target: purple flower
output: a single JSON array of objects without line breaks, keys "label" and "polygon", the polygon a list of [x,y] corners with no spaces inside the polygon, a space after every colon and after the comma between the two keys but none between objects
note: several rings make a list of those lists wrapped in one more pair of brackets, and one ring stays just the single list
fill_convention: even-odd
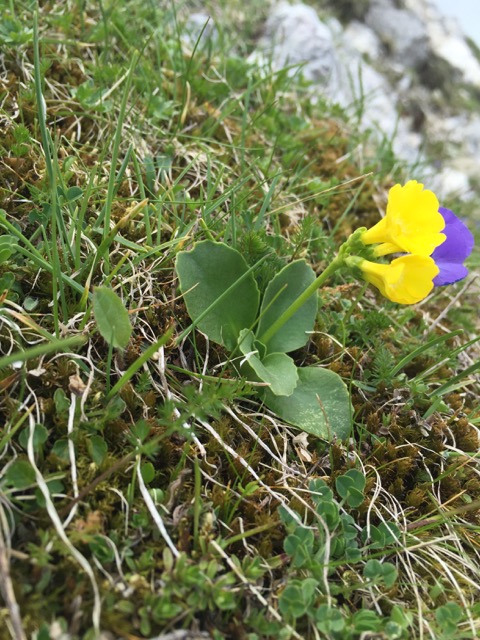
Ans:
[{"label": "purple flower", "polygon": [[446,240],[434,250],[431,256],[440,270],[439,274],[434,278],[433,282],[435,286],[441,286],[451,284],[462,279],[468,274],[468,270],[463,264],[464,260],[469,256],[473,248],[474,243],[474,239],[472,234],[462,221],[458,219],[454,213],[446,208],[440,207],[439,210],[445,221],[445,227],[442,231],[446,236]]}]

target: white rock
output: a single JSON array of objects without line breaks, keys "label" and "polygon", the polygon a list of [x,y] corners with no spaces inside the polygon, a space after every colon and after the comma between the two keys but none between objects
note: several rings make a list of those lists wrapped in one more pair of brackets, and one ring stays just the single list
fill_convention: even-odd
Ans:
[{"label": "white rock", "polygon": [[440,201],[446,198],[457,197],[463,200],[467,200],[472,196],[470,182],[464,172],[453,167],[448,166],[443,168],[438,172],[432,176],[429,186],[436,194]]},{"label": "white rock", "polygon": [[444,17],[431,0],[405,0],[408,7],[425,25],[431,50],[438,56],[445,60],[462,74],[465,81],[476,86],[480,86],[480,64],[468,44],[458,22],[454,19]]},{"label": "white rock", "polygon": [[266,23],[264,36],[260,43],[266,53],[270,55],[273,68],[277,70],[291,66],[290,75],[294,75],[299,72],[300,66],[302,74],[306,79],[332,89],[337,85],[337,62],[331,33],[327,26],[320,21],[318,16],[314,9],[303,4],[291,5],[282,1],[271,14]]},{"label": "white rock", "polygon": [[[352,31],[344,32],[339,22],[333,19],[323,22],[312,8],[302,4],[290,5],[282,1],[273,11],[267,21],[264,35],[260,43],[266,55],[270,56],[273,69],[278,70],[294,64],[289,74],[300,73],[314,84],[312,88],[312,101],[319,92],[325,97],[347,109],[353,118],[357,118],[361,128],[371,130],[379,140],[387,138],[392,140],[394,149],[404,161],[417,162],[420,143],[419,136],[411,133],[408,121],[404,118],[400,119],[396,107],[398,96],[385,77],[362,59],[358,49],[367,47],[379,55],[380,45],[374,33],[366,27],[353,26],[353,32],[359,34],[357,40],[358,50],[351,40]],[[261,62],[262,58],[257,54],[249,59]]]},{"label": "white rock", "polygon": [[361,54],[367,56],[371,59],[378,59],[381,55],[381,44],[379,39],[372,29],[357,21],[353,21],[345,27],[344,36],[345,40],[350,43],[350,46],[357,50]]},{"label": "white rock", "polygon": [[464,140],[466,149],[476,159],[477,173],[477,178],[480,178],[480,168],[478,160],[480,153],[480,117],[475,115],[470,120],[464,130]]},{"label": "white rock", "polygon": [[373,0],[365,18],[366,23],[390,49],[394,57],[405,65],[414,67],[423,63],[428,58],[428,42],[426,26],[414,12],[397,8],[391,0]]},{"label": "white rock", "polygon": [[[456,196],[466,200],[472,197],[470,179],[479,180],[478,158],[480,154],[480,116],[452,110],[447,115],[441,91],[419,85],[415,75],[409,71],[412,65],[421,67],[432,54],[445,59],[462,73],[465,81],[480,87],[480,65],[471,52],[459,27],[441,16],[429,0],[404,0],[405,9],[399,9],[393,0],[372,0],[367,16],[368,27],[355,20],[344,29],[337,19],[327,18],[323,22],[313,8],[302,4],[291,5],[283,1],[275,6],[267,22],[264,35],[257,50],[250,59],[262,65],[269,59],[274,71],[290,67],[289,75],[301,74],[312,83],[311,90],[312,102],[320,95],[343,107],[360,128],[372,132],[367,147],[372,143],[381,144],[386,139],[390,142],[397,157],[416,167],[419,175],[442,198]],[[432,143],[440,142],[452,159],[444,164],[429,167],[421,151],[426,140]],[[386,53],[385,44],[389,45],[390,54]]]}]

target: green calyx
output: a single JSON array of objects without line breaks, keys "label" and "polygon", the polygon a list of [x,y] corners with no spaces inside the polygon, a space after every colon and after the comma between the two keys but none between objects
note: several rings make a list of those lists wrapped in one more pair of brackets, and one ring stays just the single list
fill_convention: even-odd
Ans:
[{"label": "green calyx", "polygon": [[374,261],[376,257],[373,247],[363,244],[362,237],[366,231],[366,227],[362,227],[355,230],[343,244],[340,248],[339,253],[339,257],[341,256],[347,264],[347,258],[355,256],[359,256],[364,259]]},{"label": "green calyx", "polygon": [[345,259],[344,264],[345,266],[351,273],[356,279],[362,278],[362,271],[360,266],[365,259],[365,258],[358,256],[350,256]]}]

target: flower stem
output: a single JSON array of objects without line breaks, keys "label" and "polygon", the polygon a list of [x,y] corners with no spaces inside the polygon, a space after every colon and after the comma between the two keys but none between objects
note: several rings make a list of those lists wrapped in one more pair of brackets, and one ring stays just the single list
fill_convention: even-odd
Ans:
[{"label": "flower stem", "polygon": [[266,331],[259,337],[259,341],[266,345],[271,339],[283,326],[300,308],[325,282],[333,273],[343,265],[345,259],[341,251],[334,260],[329,265],[300,295]]}]

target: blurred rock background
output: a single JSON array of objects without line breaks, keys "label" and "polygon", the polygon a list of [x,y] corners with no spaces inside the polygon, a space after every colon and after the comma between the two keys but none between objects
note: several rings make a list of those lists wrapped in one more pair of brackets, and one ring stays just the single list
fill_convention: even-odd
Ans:
[{"label": "blurred rock background", "polygon": [[[243,6],[257,17],[257,28],[253,31],[251,60],[277,70],[287,67],[290,75],[301,74],[312,83],[310,89],[312,100],[326,99],[339,105],[381,144],[387,140],[398,157],[417,169],[417,173],[440,197],[472,201],[480,198],[480,48],[465,32],[458,21],[443,12],[435,0],[313,0],[307,4],[272,0],[263,3],[260,11],[256,0],[245,0]],[[214,9],[196,6],[198,10],[192,11],[187,19],[194,39],[211,16],[202,38],[216,38],[216,26],[221,18]],[[480,15],[480,2],[476,12]]]}]

